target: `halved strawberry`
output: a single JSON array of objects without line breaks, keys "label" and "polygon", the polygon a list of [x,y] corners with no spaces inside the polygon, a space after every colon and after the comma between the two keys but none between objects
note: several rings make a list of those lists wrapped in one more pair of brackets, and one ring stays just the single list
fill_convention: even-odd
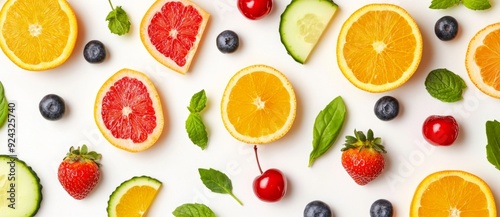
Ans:
[{"label": "halved strawberry", "polygon": [[341,149],[343,153],[341,161],[343,166],[347,172],[354,180],[358,185],[365,185],[379,176],[382,172],[385,166],[385,160],[382,153],[386,153],[384,146],[380,145],[382,141],[380,137],[374,138],[373,131],[369,129],[366,136],[362,131],[354,131],[355,136],[346,136],[345,147]]},{"label": "halved strawberry", "polygon": [[101,154],[94,151],[89,152],[87,146],[85,145],[76,149],[72,146],[58,169],[58,179],[65,190],[74,198],[80,200],[85,198],[95,187],[99,181],[101,176],[98,162],[101,158]]}]

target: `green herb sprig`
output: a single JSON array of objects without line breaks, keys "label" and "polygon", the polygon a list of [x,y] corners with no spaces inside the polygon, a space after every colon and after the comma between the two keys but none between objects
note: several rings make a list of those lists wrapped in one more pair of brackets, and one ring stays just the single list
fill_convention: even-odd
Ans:
[{"label": "green herb sprig", "polygon": [[215,213],[207,206],[203,204],[195,203],[186,203],[176,208],[172,213],[175,217],[216,217]]},{"label": "green herb sprig", "polygon": [[463,91],[467,86],[463,79],[458,75],[444,68],[436,69],[431,71],[427,76],[424,84],[425,84],[426,89],[431,96],[441,101],[446,102],[455,102],[461,100]]},{"label": "green herb sprig", "polygon": [[5,124],[9,113],[8,106],[8,102],[6,98],[4,88],[2,83],[0,81],[0,127],[1,127]]},{"label": "green herb sprig", "polygon": [[431,4],[428,8],[435,9],[446,9],[460,4],[461,3],[466,7],[472,10],[485,10],[491,8],[491,4],[490,4],[489,0],[432,0]]},{"label": "green herb sprig", "polygon": [[108,27],[112,34],[123,35],[129,32],[131,24],[128,16],[124,9],[121,6],[113,7],[111,0],[108,0],[109,3],[111,7],[112,11],[108,13],[107,18],[106,16],[106,21],[108,21]]},{"label": "green herb sprig", "polygon": [[228,176],[225,174],[217,170],[213,169],[212,168],[208,169],[199,168],[198,170],[200,175],[200,177],[204,185],[210,190],[215,193],[227,194],[234,198],[240,205],[243,205],[242,201],[235,196],[232,191],[233,190],[232,183]]},{"label": "green herb sprig", "polygon": [[487,159],[489,162],[499,170],[500,170],[500,123],[496,120],[492,120],[494,121],[487,121],[486,124],[486,129],[487,143],[486,147]]},{"label": "green herb sprig", "polygon": [[207,99],[205,91],[201,90],[193,95],[190,101],[189,107],[187,107],[190,113],[185,123],[185,127],[187,131],[189,137],[192,142],[203,150],[207,147],[208,141],[208,134],[206,130],[206,127],[202,119],[200,112],[206,107]]}]

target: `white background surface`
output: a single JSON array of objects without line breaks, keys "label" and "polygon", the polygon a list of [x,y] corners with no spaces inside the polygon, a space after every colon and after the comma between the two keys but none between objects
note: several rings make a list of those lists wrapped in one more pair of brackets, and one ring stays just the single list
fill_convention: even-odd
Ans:
[{"label": "white background surface", "polygon": [[[319,199],[330,205],[335,216],[369,216],[369,206],[377,199],[386,198],[394,204],[395,216],[408,216],[411,199],[418,183],[427,175],[438,170],[457,169],[471,172],[483,178],[490,186],[496,198],[500,202],[500,172],[487,162],[485,147],[486,143],[485,124],[487,120],[500,119],[497,107],[498,101],[479,92],[467,76],[464,63],[466,49],[469,41],[476,32],[487,25],[498,21],[500,7],[492,1],[494,7],[485,11],[472,11],[462,5],[446,10],[429,10],[430,0],[370,1],[335,0],[340,8],[306,65],[295,63],[280,42],[278,30],[280,16],[289,1],[275,0],[271,13],[261,20],[253,21],[244,18],[236,7],[236,0],[193,0],[211,14],[210,20],[199,50],[189,72],[185,76],[172,71],[153,59],[142,45],[139,36],[140,20],[154,0],[135,1],[113,0],[114,6],[123,6],[130,16],[132,27],[128,35],[120,36],[109,33],[105,18],[110,9],[107,0],[69,1],[78,17],[79,32],[76,46],[70,59],[58,68],[43,72],[31,72],[20,69],[4,55],[0,54],[0,79],[4,85],[8,99],[17,103],[18,129],[18,157],[29,164],[39,175],[43,189],[43,200],[37,216],[105,216],[108,197],[120,183],[134,176],[145,175],[154,177],[163,182],[163,186],[149,212],[149,216],[172,216],[172,211],[181,204],[197,202],[207,204],[219,217],[250,216],[301,216],[307,202]],[[351,85],[338,68],[335,55],[337,36],[342,24],[350,14],[363,5],[377,2],[386,2],[400,5],[412,15],[420,27],[424,42],[423,56],[418,70],[407,83],[394,91],[378,94],[364,92]],[[288,176],[289,188],[284,200],[276,203],[265,203],[256,198],[252,190],[252,181],[259,173],[253,154],[252,146],[237,141],[225,130],[220,115],[220,101],[224,89],[231,76],[240,69],[253,64],[267,64],[281,71],[289,78],[296,92],[298,106],[297,117],[292,128],[284,138],[259,148],[259,155],[263,169],[275,167],[283,171]],[[93,107],[96,94],[103,82],[118,70],[125,67],[144,72],[151,78],[160,94],[166,118],[166,128],[157,144],[144,152],[130,153],[118,149],[108,143],[98,131],[93,118]],[[382,138],[388,152],[386,170],[379,178],[365,186],[358,186],[343,169],[340,160],[344,136],[356,129],[365,131],[370,128]],[[102,179],[96,188],[86,199],[79,201],[72,198],[66,193],[57,180],[57,167],[70,146],[78,146],[83,144],[102,154]],[[344,128],[334,146],[311,167],[307,167],[311,146],[314,118],[338,94],[344,98],[348,111]],[[462,101],[455,103],[443,103],[431,97],[423,87],[426,74],[435,68],[448,68],[461,76],[468,85]],[[433,114],[454,115],[461,127],[458,140],[452,147],[435,147],[426,143],[421,134],[421,125],[426,117]],[[208,98],[208,105],[202,115],[209,132],[209,143],[207,149],[203,151],[191,143],[184,128],[190,96],[204,88]],[[232,180],[235,195],[244,202],[242,207],[228,195],[215,194],[207,190],[199,178],[197,168],[213,168],[225,172]],[[38,104],[42,97],[52,92],[64,97],[68,113],[59,121],[47,121],[38,112]],[[379,121],[373,113],[373,105],[382,95],[391,95],[399,99],[402,110],[397,118],[388,122]],[[460,31],[453,41],[445,42],[438,40],[434,33],[434,21],[445,15],[452,15],[459,21]],[[224,29],[232,29],[240,35],[241,46],[234,54],[222,54],[216,49],[215,38]],[[84,45],[93,38],[105,43],[109,56],[102,64],[88,64],[82,54]],[[4,126],[0,131],[0,153],[6,153],[7,130]]]}]

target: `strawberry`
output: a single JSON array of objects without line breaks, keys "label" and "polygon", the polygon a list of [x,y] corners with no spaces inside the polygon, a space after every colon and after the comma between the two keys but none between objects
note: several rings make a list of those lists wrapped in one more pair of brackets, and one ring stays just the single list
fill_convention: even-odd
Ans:
[{"label": "strawberry", "polygon": [[74,198],[78,200],[84,199],[95,187],[99,181],[101,175],[99,170],[100,164],[97,162],[101,159],[101,155],[93,151],[88,152],[87,146],[85,145],[76,149],[72,146],[59,166],[58,171],[58,179],[65,190]]},{"label": "strawberry", "polygon": [[379,176],[382,172],[385,166],[385,160],[382,153],[386,153],[384,146],[381,145],[381,137],[374,138],[372,129],[368,130],[366,137],[362,131],[354,131],[355,136],[346,136],[345,145],[342,149],[342,164],[347,172],[354,180],[358,185],[365,185]]}]

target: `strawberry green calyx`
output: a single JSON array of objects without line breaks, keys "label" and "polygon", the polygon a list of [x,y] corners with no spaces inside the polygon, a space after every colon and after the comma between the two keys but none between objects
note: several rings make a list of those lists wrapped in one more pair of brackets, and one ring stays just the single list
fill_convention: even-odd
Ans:
[{"label": "strawberry green calyx", "polygon": [[102,155],[94,151],[89,151],[86,145],[85,144],[80,148],[81,147],[73,148],[75,147],[70,147],[69,151],[64,159],[73,162],[82,162],[88,160],[90,160],[94,162],[99,166],[101,165],[98,163],[102,157]]},{"label": "strawberry green calyx", "polygon": [[359,147],[359,151],[360,151],[364,149],[373,149],[378,152],[381,153],[386,153],[386,151],[383,145],[382,144],[382,139],[379,137],[374,137],[373,131],[370,129],[368,129],[366,136],[362,131],[358,131],[354,130],[354,135],[356,136],[346,136],[346,138],[344,146],[346,146],[341,149],[341,151],[345,151],[349,149],[358,149]]}]

